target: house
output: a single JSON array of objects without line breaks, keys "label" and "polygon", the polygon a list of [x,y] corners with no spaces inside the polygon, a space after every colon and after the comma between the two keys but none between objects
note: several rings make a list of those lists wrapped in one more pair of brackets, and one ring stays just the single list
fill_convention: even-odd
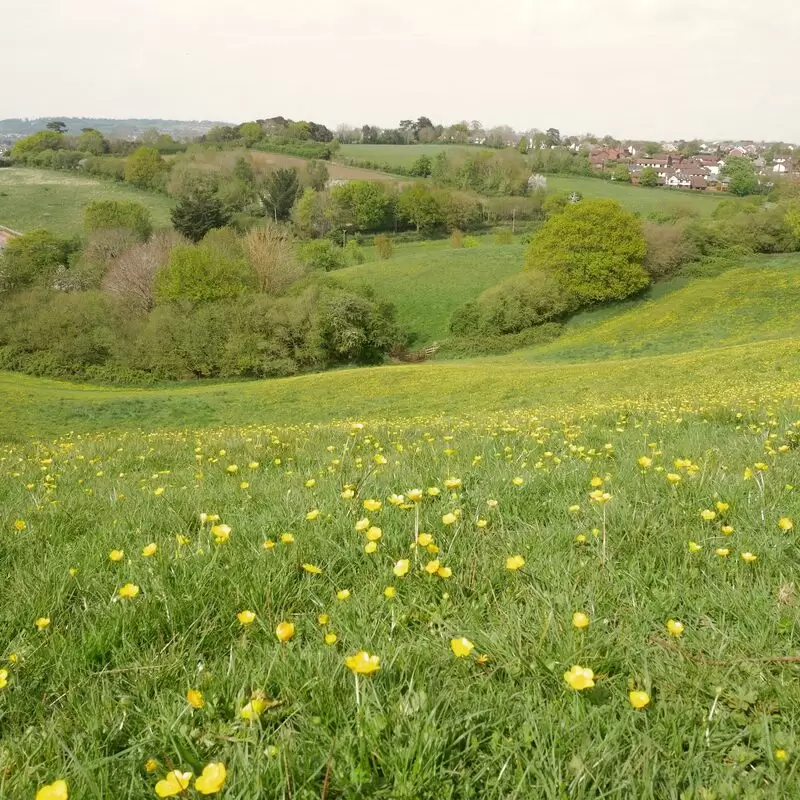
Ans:
[{"label": "house", "polygon": [[596,169],[604,169],[607,163],[612,162],[620,162],[623,158],[625,151],[607,147],[602,147],[592,151],[589,156],[589,160],[592,166]]}]

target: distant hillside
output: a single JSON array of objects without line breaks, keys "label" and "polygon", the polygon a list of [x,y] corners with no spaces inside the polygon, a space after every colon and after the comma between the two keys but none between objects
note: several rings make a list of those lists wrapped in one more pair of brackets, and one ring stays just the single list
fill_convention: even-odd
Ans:
[{"label": "distant hillside", "polygon": [[182,138],[196,136],[206,133],[212,127],[226,123],[204,120],[187,121],[183,120],[142,119],[136,118],[124,119],[66,117],[55,116],[32,119],[13,118],[0,120],[0,135],[26,136],[44,129],[48,122],[56,119],[65,123],[70,134],[80,133],[83,128],[94,128],[106,136],[121,138],[135,137],[147,130],[155,128],[162,133],[167,133],[175,137]]}]

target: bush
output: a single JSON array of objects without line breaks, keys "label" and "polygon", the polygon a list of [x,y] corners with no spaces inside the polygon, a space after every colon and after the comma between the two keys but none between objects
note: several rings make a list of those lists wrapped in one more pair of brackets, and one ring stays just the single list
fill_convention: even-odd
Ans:
[{"label": "bush", "polygon": [[160,190],[165,188],[165,174],[169,167],[157,149],[153,147],[139,147],[126,159],[124,175],[125,181],[139,188],[149,190]]},{"label": "bush", "polygon": [[676,274],[682,266],[695,260],[700,256],[700,251],[694,242],[687,237],[685,224],[676,223],[672,224],[658,224],[646,221],[643,225],[643,234],[647,244],[647,251],[644,261],[644,266],[653,281],[663,280]]},{"label": "bush", "polygon": [[53,278],[59,266],[68,266],[70,257],[77,247],[75,242],[58,236],[43,229],[36,229],[20,236],[12,238],[0,253],[0,289],[13,290],[36,284],[45,285]]},{"label": "bush", "polygon": [[464,247],[464,237],[462,232],[458,229],[454,229],[451,234],[450,239],[450,246],[455,249],[460,249]]},{"label": "bush", "polygon": [[440,343],[440,347],[436,354],[436,358],[454,359],[459,358],[467,358],[485,355],[501,355],[523,348],[548,343],[556,339],[563,332],[563,326],[558,323],[545,323],[539,326],[525,330],[515,334],[454,337],[447,339]]},{"label": "bush", "polygon": [[96,176],[117,181],[123,181],[125,177],[125,159],[120,157],[107,156],[105,157],[90,157],[85,159],[82,163],[82,168],[87,172]]},{"label": "bush", "polygon": [[474,236],[466,236],[463,241],[463,248],[476,248],[480,246],[480,239]]},{"label": "bush", "polygon": [[259,291],[270,294],[281,294],[305,274],[305,267],[296,259],[292,239],[285,230],[271,222],[266,225],[255,227],[247,233],[242,242],[245,255],[257,275]]},{"label": "bush", "polygon": [[470,302],[455,312],[451,321],[450,330],[457,336],[503,335],[516,333],[563,317],[577,308],[576,299],[565,293],[556,280],[544,273],[523,272],[510,277],[482,293],[476,301]]},{"label": "bush", "polygon": [[347,258],[351,265],[359,265],[365,263],[366,260],[366,256],[359,244],[355,239],[351,239],[347,244],[346,250]]},{"label": "bush", "polygon": [[597,199],[568,205],[563,212],[549,218],[534,236],[526,251],[527,269],[549,273],[568,295],[575,298],[579,306],[626,298],[641,291],[651,282],[643,266],[647,246],[642,233],[642,224],[634,215],[623,210],[615,200]]},{"label": "bush", "polygon": [[388,235],[384,234],[381,234],[374,237],[374,247],[377,257],[382,260],[388,260],[392,258],[394,251],[394,247],[392,241]]},{"label": "bush", "polygon": [[171,220],[176,230],[192,242],[199,242],[209,231],[226,226],[230,220],[231,215],[224,207],[222,202],[209,187],[198,189],[192,193],[183,197],[171,212]]},{"label": "bush", "polygon": [[130,229],[140,241],[146,241],[152,231],[152,222],[148,209],[139,203],[109,200],[91,201],[84,209],[84,229],[88,234],[99,230],[120,229]]},{"label": "bush", "polygon": [[313,269],[327,272],[343,268],[346,264],[342,248],[326,239],[305,242],[299,249],[301,261]]},{"label": "bush", "polygon": [[155,294],[158,302],[186,301],[196,304],[240,296],[256,288],[256,276],[252,267],[243,259],[228,258],[213,247],[202,245],[181,245],[171,251],[167,265],[157,273],[155,284]]}]

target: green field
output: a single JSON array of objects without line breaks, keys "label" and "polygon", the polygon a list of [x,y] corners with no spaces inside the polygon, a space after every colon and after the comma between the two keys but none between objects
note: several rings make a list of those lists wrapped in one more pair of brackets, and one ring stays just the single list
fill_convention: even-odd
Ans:
[{"label": "green field", "polygon": [[497,246],[489,237],[481,237],[477,248],[453,249],[448,241],[429,242],[399,246],[391,260],[371,262],[337,271],[334,276],[348,286],[370,286],[378,298],[395,303],[398,320],[404,328],[414,335],[416,344],[426,344],[449,337],[449,324],[453,311],[468,301],[474,299],[486,289],[523,268],[524,245],[518,244]]},{"label": "green field", "polygon": [[144,192],[122,185],[98,180],[86,175],[75,173],[25,168],[0,169],[0,225],[22,232],[41,227],[63,235],[72,235],[82,230],[83,212],[86,205],[93,200],[104,200],[137,201],[149,208],[156,227],[170,225],[169,213],[172,202],[167,196]]},{"label": "green field", "polygon": [[[800,327],[791,320],[800,287],[800,256],[753,259],[715,279],[663,284],[648,299],[576,317],[554,344],[500,358],[343,370],[280,380],[143,389],[106,389],[0,373],[0,554],[8,602],[1,604],[0,718],[4,724],[0,797],[33,798],[37,788],[64,779],[73,798],[152,798],[172,769],[198,776],[210,764],[224,764],[225,780],[187,778],[185,797],[270,797],[405,800],[540,798],[787,798],[800,791],[800,605],[797,598],[800,449]],[[477,293],[482,254],[497,275],[522,255],[514,245],[453,253]],[[396,260],[357,269],[403,268],[414,285],[444,245],[399,249]],[[441,265],[439,276],[459,299],[459,271]]]},{"label": "green field", "polygon": [[688,215],[707,216],[712,214],[716,206],[727,195],[716,192],[692,192],[681,190],[642,187],[629,184],[588,177],[557,175],[551,175],[547,177],[549,191],[578,191],[587,199],[608,197],[617,200],[623,207],[646,216],[655,213],[667,213],[682,212]]},{"label": "green field", "polygon": [[409,167],[422,155],[427,155],[432,159],[441,152],[474,152],[478,150],[488,150],[481,147],[468,145],[446,144],[388,145],[362,144],[343,144],[338,154],[345,158],[360,161],[368,161],[382,165],[386,164],[405,168]]}]

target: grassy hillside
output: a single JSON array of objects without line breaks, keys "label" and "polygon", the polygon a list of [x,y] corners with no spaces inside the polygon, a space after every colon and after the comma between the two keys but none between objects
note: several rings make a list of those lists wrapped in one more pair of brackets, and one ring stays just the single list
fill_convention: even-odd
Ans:
[{"label": "grassy hillside", "polygon": [[496,246],[489,237],[483,237],[478,248],[453,249],[447,241],[427,242],[416,245],[403,245],[397,248],[393,260],[366,263],[336,272],[335,277],[350,286],[366,285],[371,287],[379,298],[391,301],[396,306],[400,323],[415,335],[418,344],[424,344],[447,337],[451,315],[456,308],[476,297],[487,288],[501,281],[509,275],[522,269],[524,248],[521,244]]},{"label": "grassy hillside", "polygon": [[98,180],[86,175],[57,171],[33,169],[8,168],[0,170],[0,224],[23,233],[40,226],[63,235],[75,234],[82,229],[83,211],[88,203],[94,200],[106,200],[137,201],[148,207],[157,227],[170,225],[169,212],[173,202],[165,196],[139,191],[127,186]]},{"label": "grassy hillside", "polygon": [[340,155],[344,157],[361,161],[368,161],[406,168],[411,166],[421,155],[427,155],[432,159],[441,152],[465,151],[470,152],[487,149],[475,146],[450,144],[385,145],[365,144],[346,144],[341,146]]},{"label": "grassy hillside", "polygon": [[564,334],[555,342],[529,351],[530,358],[585,361],[608,358],[627,358],[685,352],[780,338],[800,337],[800,319],[794,311],[800,303],[800,254],[752,258],[743,261],[742,266],[715,278],[675,281],[657,285],[643,298],[596,311],[579,314],[567,323]]},{"label": "grassy hillside", "polygon": [[[639,306],[575,320],[565,360],[592,346],[591,329],[604,347],[593,361],[526,361],[526,356],[340,371],[273,381],[114,391],[0,373],[0,524],[5,592],[15,600],[0,605],[3,644],[0,698],[5,738],[0,797],[33,797],[38,787],[64,779],[72,797],[148,798],[173,769],[205,776],[185,796],[217,789],[225,797],[347,797],[356,800],[461,800],[536,797],[794,797],[799,785],[800,685],[796,679],[800,611],[793,577],[800,566],[794,533],[800,523],[800,340],[796,324],[779,325],[797,291],[797,258],[747,264],[719,278],[717,297],[705,281],[676,287]],[[639,337],[655,355],[630,358]]]}]

